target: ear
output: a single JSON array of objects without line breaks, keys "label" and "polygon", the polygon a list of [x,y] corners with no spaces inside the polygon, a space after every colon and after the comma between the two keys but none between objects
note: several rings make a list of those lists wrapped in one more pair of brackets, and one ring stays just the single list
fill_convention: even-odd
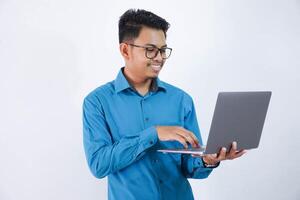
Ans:
[{"label": "ear", "polygon": [[121,43],[119,46],[120,52],[123,57],[125,60],[129,60],[130,58],[129,45],[125,43]]}]

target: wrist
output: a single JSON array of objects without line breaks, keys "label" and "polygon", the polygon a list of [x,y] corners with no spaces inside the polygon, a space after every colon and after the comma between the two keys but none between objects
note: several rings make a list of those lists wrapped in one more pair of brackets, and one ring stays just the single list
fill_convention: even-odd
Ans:
[{"label": "wrist", "polygon": [[203,163],[204,167],[209,168],[215,168],[219,166],[220,162],[214,163],[210,163],[206,161],[205,160],[203,157],[201,158]]}]

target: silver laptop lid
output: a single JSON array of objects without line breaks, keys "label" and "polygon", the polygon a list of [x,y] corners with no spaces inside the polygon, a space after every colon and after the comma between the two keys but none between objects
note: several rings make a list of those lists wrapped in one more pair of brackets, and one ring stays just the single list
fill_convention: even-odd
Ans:
[{"label": "silver laptop lid", "polygon": [[250,149],[258,147],[269,103],[271,96],[271,91],[260,91],[258,92],[220,92],[218,96],[207,143],[206,147],[205,154],[209,154],[218,153],[221,147],[225,147],[229,150],[233,141],[236,141],[238,145],[238,150],[243,149]]}]

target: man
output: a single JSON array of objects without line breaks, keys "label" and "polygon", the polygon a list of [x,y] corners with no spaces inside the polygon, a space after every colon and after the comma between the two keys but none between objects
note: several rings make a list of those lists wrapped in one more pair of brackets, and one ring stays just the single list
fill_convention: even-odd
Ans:
[{"label": "man", "polygon": [[208,177],[214,168],[218,166],[220,161],[240,157],[245,151],[236,151],[236,143],[234,143],[230,151],[226,153],[226,149],[222,149],[218,155],[207,155],[202,158],[194,156],[177,154],[158,154],[157,149],[164,148],[197,147],[203,144],[198,126],[194,105],[191,97],[182,90],[160,80],[158,76],[166,60],[171,54],[172,49],[166,46],[166,35],[169,25],[164,19],[150,12],[143,10],[129,10],[121,16],[119,23],[119,36],[120,50],[125,62],[125,67],[121,68],[116,79],[94,90],[84,99],[83,108],[83,118],[84,146],[88,164],[93,175],[98,178],[108,177],[108,193],[109,199],[117,200],[122,199],[128,200],[133,199],[141,200],[146,199],[152,200],[161,199],[193,199],[192,190],[187,178],[203,179]]}]

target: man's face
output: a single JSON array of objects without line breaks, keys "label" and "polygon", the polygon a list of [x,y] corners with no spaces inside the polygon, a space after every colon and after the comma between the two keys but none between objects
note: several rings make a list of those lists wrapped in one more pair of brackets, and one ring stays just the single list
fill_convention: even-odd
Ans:
[{"label": "man's face", "polygon": [[[142,79],[154,78],[158,76],[160,71],[162,68],[165,61],[161,55],[159,51],[155,58],[150,59],[146,57],[146,49],[129,45],[128,47],[129,53],[129,58],[126,62],[127,65],[132,74]],[[155,47],[159,48],[166,47],[166,39],[163,31],[147,27],[143,27],[141,30],[139,36],[131,44],[140,46],[149,47],[148,50],[154,50],[155,52]]]}]

